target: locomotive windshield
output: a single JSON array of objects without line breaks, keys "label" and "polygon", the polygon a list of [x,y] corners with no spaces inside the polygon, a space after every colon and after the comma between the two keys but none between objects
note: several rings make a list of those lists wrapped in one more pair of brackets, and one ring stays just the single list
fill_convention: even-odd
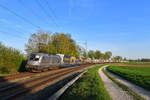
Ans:
[{"label": "locomotive windshield", "polygon": [[40,57],[40,56],[35,54],[31,54],[30,56],[30,60],[34,61],[38,61]]}]

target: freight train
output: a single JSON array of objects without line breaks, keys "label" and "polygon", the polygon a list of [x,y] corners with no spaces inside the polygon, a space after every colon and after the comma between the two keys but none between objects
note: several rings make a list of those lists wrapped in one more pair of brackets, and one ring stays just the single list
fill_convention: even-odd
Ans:
[{"label": "freight train", "polygon": [[31,53],[28,60],[26,67],[26,70],[32,72],[36,72],[45,71],[45,70],[58,68],[65,67],[75,66],[77,65],[84,64],[86,59],[81,57],[65,56],[67,55],[62,54],[50,55],[43,53]]}]

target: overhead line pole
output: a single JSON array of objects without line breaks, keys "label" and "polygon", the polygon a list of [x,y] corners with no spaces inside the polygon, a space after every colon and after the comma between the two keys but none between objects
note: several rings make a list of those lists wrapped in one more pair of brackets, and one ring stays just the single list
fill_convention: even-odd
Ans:
[{"label": "overhead line pole", "polygon": [[87,41],[83,42],[79,42],[77,43],[81,43],[85,45],[85,46],[86,52],[88,48],[87,45]]}]

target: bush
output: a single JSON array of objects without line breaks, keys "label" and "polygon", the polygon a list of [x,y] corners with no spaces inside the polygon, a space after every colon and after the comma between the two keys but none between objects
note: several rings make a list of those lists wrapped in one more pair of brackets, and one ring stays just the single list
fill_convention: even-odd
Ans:
[{"label": "bush", "polygon": [[24,60],[24,56],[22,52],[21,54],[21,50],[20,52],[19,50],[9,47],[6,46],[1,43],[0,44],[0,73],[3,74],[3,73],[7,74],[11,73],[15,73],[19,71],[20,67],[23,67],[21,65]]}]

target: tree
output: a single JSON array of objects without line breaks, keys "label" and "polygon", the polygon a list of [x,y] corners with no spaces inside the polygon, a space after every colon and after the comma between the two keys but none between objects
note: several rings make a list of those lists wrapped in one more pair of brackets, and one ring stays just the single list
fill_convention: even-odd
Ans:
[{"label": "tree", "polygon": [[107,60],[111,58],[112,54],[112,52],[108,51],[106,53],[105,51],[104,58],[106,60]]},{"label": "tree", "polygon": [[94,51],[93,50],[89,50],[88,55],[89,58],[93,59],[95,55]]},{"label": "tree", "polygon": [[83,51],[83,56],[84,58],[88,58],[88,55],[86,51]]},{"label": "tree", "polygon": [[79,53],[77,49],[77,46],[74,40],[72,39],[70,34],[58,33],[54,33],[56,34],[52,35],[51,40],[52,38],[52,43],[56,49],[56,53],[57,53],[73,56],[79,56]]},{"label": "tree", "polygon": [[50,34],[49,36],[50,32],[45,32],[40,30],[36,33],[31,34],[31,36],[28,41],[28,42],[25,46],[25,52],[26,50],[27,54],[30,54],[32,52],[41,52],[48,53],[48,45],[50,38]]},{"label": "tree", "polygon": [[116,56],[112,58],[112,60],[117,61],[118,60],[122,60],[122,57],[120,56]]},{"label": "tree", "polygon": [[94,56],[95,59],[100,59],[102,57],[102,53],[98,50],[96,50]]},{"label": "tree", "polygon": [[126,62],[127,58],[125,56],[123,60],[125,60]]},{"label": "tree", "polygon": [[80,48],[81,47],[78,47],[73,39],[72,39],[70,34],[58,33],[56,33],[52,35],[51,36],[49,32],[39,31],[36,33],[32,34],[28,41],[28,43],[24,46],[26,47],[25,50],[27,53],[28,54],[32,53],[33,52],[41,52],[51,54],[63,54],[73,56],[79,56]]}]

